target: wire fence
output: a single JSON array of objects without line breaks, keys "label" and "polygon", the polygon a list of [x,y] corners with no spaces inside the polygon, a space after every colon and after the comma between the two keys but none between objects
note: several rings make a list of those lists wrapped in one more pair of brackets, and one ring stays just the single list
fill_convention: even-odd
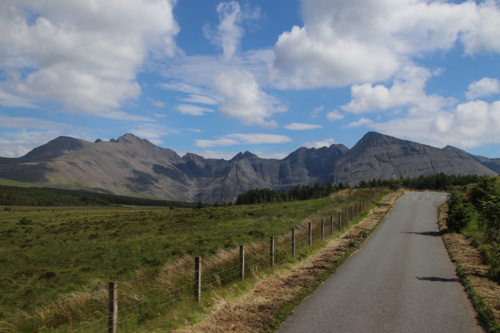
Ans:
[{"label": "wire fence", "polygon": [[[51,330],[60,327],[69,332],[83,331],[102,332],[106,331],[111,332],[135,330],[138,325],[143,325],[183,301],[202,302],[204,294],[244,279],[262,270],[270,270],[299,256],[306,256],[311,250],[341,232],[361,214],[367,211],[369,205],[380,193],[376,189],[359,202],[338,212],[338,216],[330,216],[295,229],[277,237],[270,237],[269,241],[251,244],[213,255],[206,258],[186,256],[178,261],[166,271],[159,272],[147,279],[141,278],[126,282],[110,282],[107,288],[103,288],[89,292],[82,292],[80,299],[76,293],[61,302],[55,302],[35,315],[22,317],[23,323],[15,322],[10,323],[13,328],[32,333]],[[158,327],[145,328],[145,331]]]}]

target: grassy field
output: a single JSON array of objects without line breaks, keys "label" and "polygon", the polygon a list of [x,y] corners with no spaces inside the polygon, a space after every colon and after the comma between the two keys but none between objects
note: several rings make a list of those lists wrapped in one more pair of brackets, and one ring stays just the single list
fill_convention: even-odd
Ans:
[{"label": "grassy field", "polygon": [[128,281],[147,276],[153,276],[169,263],[174,263],[186,255],[207,257],[224,250],[235,249],[238,245],[266,241],[271,236],[278,236],[309,221],[316,221],[338,213],[367,195],[371,190],[349,190],[335,194],[331,197],[306,201],[244,206],[232,206],[197,209],[126,207],[0,207],[0,317],[0,321],[11,318],[13,313],[22,311],[28,314],[45,307],[61,295],[81,290],[88,292],[104,287],[106,281]]}]

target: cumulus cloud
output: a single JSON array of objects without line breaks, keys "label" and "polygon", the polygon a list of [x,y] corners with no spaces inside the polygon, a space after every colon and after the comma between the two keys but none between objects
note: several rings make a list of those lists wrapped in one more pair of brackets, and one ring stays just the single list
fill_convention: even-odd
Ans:
[{"label": "cumulus cloud", "polygon": [[317,148],[328,147],[335,143],[335,140],[332,138],[327,138],[327,139],[320,141],[308,141],[303,144],[305,147],[312,148]]},{"label": "cumulus cloud", "polygon": [[352,85],[351,92],[352,99],[350,103],[341,108],[347,111],[354,113],[360,113],[379,110],[387,110],[393,108],[405,106],[411,106],[418,107],[419,111],[426,110],[427,112],[439,110],[444,106],[454,103],[454,99],[447,99],[437,95],[427,95],[425,91],[425,86],[426,82],[431,76],[430,71],[421,67],[411,66],[407,66],[399,72],[390,89],[384,85],[378,85],[374,86],[370,83],[366,83],[361,85]]},{"label": "cumulus cloud", "polygon": [[466,97],[470,100],[475,99],[482,97],[489,96],[500,93],[500,80],[486,77],[478,81],[475,81],[470,84],[466,93]]},{"label": "cumulus cloud", "polygon": [[247,125],[257,125],[268,128],[277,127],[276,121],[268,121],[265,119],[271,117],[274,113],[287,111],[285,107],[279,104],[277,100],[263,91],[260,87],[252,73],[242,70],[236,69],[232,71],[219,74],[215,79],[215,85],[219,94],[223,100],[219,108],[224,116],[238,119]]},{"label": "cumulus cloud", "polygon": [[322,128],[322,126],[321,125],[311,124],[298,123],[294,122],[284,126],[284,128],[291,130],[300,130],[298,131],[305,130],[309,130]]},{"label": "cumulus cloud", "polygon": [[373,123],[370,127],[382,132],[399,137],[417,140],[436,146],[443,146],[448,144],[463,148],[471,148],[486,144],[496,144],[500,143],[500,133],[497,128],[500,128],[500,100],[490,104],[483,101],[478,100],[460,104],[451,110],[436,112],[432,114],[422,115],[417,114],[380,123]]},{"label": "cumulus cloud", "polygon": [[[136,80],[136,73],[148,56],[148,52],[162,52],[171,56],[176,48],[173,39],[179,29],[173,17],[172,10],[175,0],[153,0],[144,2],[135,0],[113,0],[101,2],[49,0],[43,2],[24,0],[7,0],[0,3],[0,29],[2,33],[0,40],[0,70],[6,71],[12,74],[6,80],[0,81],[0,90],[4,96],[12,96],[26,103],[34,103],[33,100],[58,103],[68,111],[77,110],[105,117],[109,115],[106,111],[119,109],[127,100],[139,98],[142,90]],[[11,104],[17,99],[0,98],[0,103]],[[110,118],[117,118],[115,112]]]},{"label": "cumulus cloud", "polygon": [[196,140],[196,146],[204,148],[220,146],[227,146],[241,144],[276,144],[289,142],[293,141],[288,137],[283,135],[269,134],[255,133],[249,134],[235,133],[233,134],[229,134],[223,137],[211,140]]},{"label": "cumulus cloud", "polygon": [[482,50],[500,52],[500,41],[497,37],[497,33],[500,29],[500,11],[497,1],[490,0],[479,3],[468,1],[457,4],[438,1],[411,0],[385,1],[366,0],[352,1],[304,0],[302,7],[304,27],[295,26],[289,31],[282,33],[274,47],[276,58],[273,65],[278,86],[282,88],[292,88],[301,89],[328,86],[334,87],[388,80],[402,68],[412,63],[412,58],[440,49],[451,49],[459,40],[463,44],[465,53],[471,55]]}]

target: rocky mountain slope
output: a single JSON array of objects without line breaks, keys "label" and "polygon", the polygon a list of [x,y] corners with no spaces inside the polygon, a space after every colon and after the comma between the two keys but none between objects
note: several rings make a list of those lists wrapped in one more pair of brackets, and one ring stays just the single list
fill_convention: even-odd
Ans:
[{"label": "rocky mountain slope", "polygon": [[356,184],[363,180],[380,179],[388,179],[392,177],[415,178],[421,175],[426,176],[440,173],[462,175],[476,174],[481,175],[492,175],[496,173],[480,162],[475,160],[468,154],[464,152],[445,150],[372,132],[368,132],[356,145],[340,158],[332,168],[320,177],[319,183],[337,183],[341,181],[351,184]]},{"label": "rocky mountain slope", "polygon": [[66,137],[59,137],[19,158],[0,158],[0,177],[50,187],[86,190],[124,195],[193,202],[199,200],[208,202],[233,200],[241,193],[250,189],[269,187],[276,189],[287,188],[292,185],[319,183],[323,185],[342,182],[354,185],[362,180],[385,179],[396,176],[415,177],[443,172],[447,174],[469,174],[492,175],[497,173],[486,166],[494,164],[496,160],[475,158],[463,151],[445,150],[387,136],[370,131],[351,149],[341,145],[312,149],[300,148],[282,160],[261,158],[249,152],[240,153],[230,160],[208,159],[191,153],[181,157],[174,151],[156,146],[131,134],[127,134],[116,140],[92,143],[82,140]]},{"label": "rocky mountain slope", "polygon": [[464,154],[470,157],[476,161],[492,170],[497,173],[500,174],[500,158],[496,158],[492,159],[481,156],[475,155],[465,152],[465,151],[455,147],[451,146],[447,145],[449,146],[444,147],[443,150],[452,151],[459,153]]}]

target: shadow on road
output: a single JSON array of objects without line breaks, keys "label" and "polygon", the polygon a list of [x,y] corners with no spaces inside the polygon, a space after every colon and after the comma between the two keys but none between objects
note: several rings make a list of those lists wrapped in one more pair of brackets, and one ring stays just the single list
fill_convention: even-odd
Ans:
[{"label": "shadow on road", "polygon": [[430,231],[426,232],[402,232],[400,233],[409,234],[413,234],[426,236],[439,237],[443,234],[442,233],[438,231]]},{"label": "shadow on road", "polygon": [[460,280],[457,278],[449,278],[431,277],[417,277],[417,279],[423,281],[440,282],[457,282]]}]

